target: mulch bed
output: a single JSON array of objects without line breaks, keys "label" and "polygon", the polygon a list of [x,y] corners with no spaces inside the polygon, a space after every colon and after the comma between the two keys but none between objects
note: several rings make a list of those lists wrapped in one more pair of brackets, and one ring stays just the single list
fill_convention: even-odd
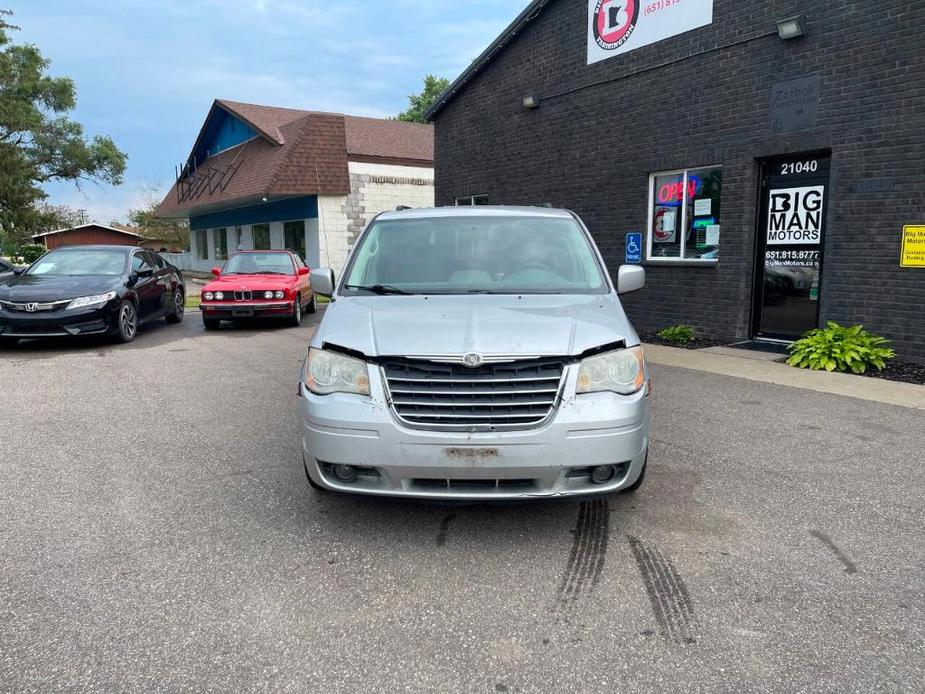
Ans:
[{"label": "mulch bed", "polygon": [[691,350],[697,350],[728,345],[728,341],[715,340],[703,337],[695,336],[688,344],[680,345],[662,339],[655,333],[645,333],[640,335],[642,342],[646,343]]},{"label": "mulch bed", "polygon": [[[892,361],[881,371],[871,370],[861,376],[917,385],[925,385],[925,364]],[[654,333],[645,333],[640,335],[642,341],[646,343],[691,350],[698,350],[720,346],[731,346],[728,341],[715,340],[704,337],[696,337],[689,343],[685,345],[678,345],[661,339]],[[782,356],[780,361],[784,361],[786,357]]]},{"label": "mulch bed", "polygon": [[868,377],[903,382],[919,385],[925,385],[925,364],[918,364],[893,361],[887,364],[883,371],[870,371],[862,375]]}]

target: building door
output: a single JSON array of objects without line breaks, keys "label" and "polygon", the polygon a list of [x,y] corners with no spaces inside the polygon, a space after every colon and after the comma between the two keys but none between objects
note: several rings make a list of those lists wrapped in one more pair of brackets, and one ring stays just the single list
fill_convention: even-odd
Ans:
[{"label": "building door", "polygon": [[828,154],[806,154],[768,159],[761,163],[762,170],[756,246],[757,252],[754,295],[753,333],[755,337],[792,341],[818,326],[820,293],[831,159]]}]

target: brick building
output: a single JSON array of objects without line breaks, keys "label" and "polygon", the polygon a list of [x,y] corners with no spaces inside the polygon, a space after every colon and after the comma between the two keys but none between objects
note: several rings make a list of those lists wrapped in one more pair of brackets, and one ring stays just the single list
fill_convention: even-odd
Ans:
[{"label": "brick building", "polygon": [[179,169],[176,183],[158,209],[160,217],[190,219],[192,267],[205,271],[222,262],[237,249],[288,249],[301,254],[310,267],[329,266],[340,269],[354,240],[371,216],[399,205],[422,207],[433,205],[433,126],[216,100],[185,163]]},{"label": "brick building", "polygon": [[627,310],[641,332],[686,322],[707,335],[732,341],[755,337],[787,341],[828,320],[863,325],[892,339],[901,359],[925,361],[925,271],[911,255],[901,267],[904,227],[925,223],[925,2],[894,0],[880,2],[795,3],[784,0],[535,0],[442,96],[427,116],[434,122],[437,204],[549,204],[573,209],[587,222],[612,270],[630,258],[646,265],[648,289],[626,298]]}]

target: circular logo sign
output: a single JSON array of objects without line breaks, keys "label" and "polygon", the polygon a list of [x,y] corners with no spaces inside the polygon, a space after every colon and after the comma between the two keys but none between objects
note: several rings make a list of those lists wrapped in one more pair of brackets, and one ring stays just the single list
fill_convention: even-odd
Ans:
[{"label": "circular logo sign", "polygon": [[660,208],[656,211],[653,229],[654,240],[658,242],[674,242],[675,232],[674,228],[667,228],[666,221],[666,217],[673,215],[674,211],[664,208]]},{"label": "circular logo sign", "polygon": [[464,356],[463,361],[466,366],[470,368],[475,368],[481,366],[483,362],[483,358],[479,354],[473,353],[469,353]]},{"label": "circular logo sign", "polygon": [[595,41],[603,50],[615,50],[627,42],[634,31],[638,20],[640,5],[640,0],[598,0],[595,6],[592,22]]}]

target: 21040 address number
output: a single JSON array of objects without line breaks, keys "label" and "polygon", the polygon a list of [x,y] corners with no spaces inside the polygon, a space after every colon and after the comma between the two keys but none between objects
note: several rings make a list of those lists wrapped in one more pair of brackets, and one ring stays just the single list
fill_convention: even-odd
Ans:
[{"label": "21040 address number", "polygon": [[819,164],[818,160],[808,160],[810,161],[794,162],[790,162],[782,164],[781,175],[785,176],[790,175],[813,173],[817,172],[819,168]]}]

